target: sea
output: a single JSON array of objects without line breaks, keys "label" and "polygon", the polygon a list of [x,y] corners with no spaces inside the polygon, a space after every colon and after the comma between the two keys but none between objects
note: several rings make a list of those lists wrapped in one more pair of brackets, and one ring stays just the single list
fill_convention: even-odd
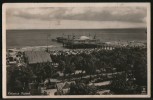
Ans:
[{"label": "sea", "polygon": [[82,36],[97,37],[95,38],[100,39],[101,42],[121,41],[147,41],[147,36],[146,29],[144,28],[130,28],[126,29],[42,29],[18,30],[6,30],[6,47],[7,49],[14,48],[30,47],[37,46],[46,46],[61,47],[62,49],[62,44],[55,42],[57,41],[52,41],[52,39],[56,39],[58,37],[67,37],[71,38],[71,37],[75,36],[75,38],[80,38],[78,37]]}]

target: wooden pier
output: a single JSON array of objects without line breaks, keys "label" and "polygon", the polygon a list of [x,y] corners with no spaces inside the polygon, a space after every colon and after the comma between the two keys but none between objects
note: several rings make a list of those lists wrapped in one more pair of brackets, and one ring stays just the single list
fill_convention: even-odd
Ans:
[{"label": "wooden pier", "polygon": [[81,40],[67,40],[63,41],[63,47],[71,49],[78,49],[85,48],[83,49],[92,48],[100,48],[108,50],[111,50],[115,48],[112,46],[107,45],[104,43],[100,43],[100,41],[96,39],[92,39],[94,40],[87,40],[81,41],[83,40],[79,41]]}]

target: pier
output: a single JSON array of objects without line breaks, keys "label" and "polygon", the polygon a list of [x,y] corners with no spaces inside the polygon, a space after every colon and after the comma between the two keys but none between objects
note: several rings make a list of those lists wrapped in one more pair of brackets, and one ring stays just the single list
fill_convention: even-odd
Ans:
[{"label": "pier", "polygon": [[80,38],[76,39],[75,38],[69,39],[71,38],[58,37],[57,36],[56,41],[63,44],[63,47],[71,49],[80,49],[95,48],[100,48],[108,50],[111,50],[115,48],[114,46],[111,46],[105,43],[100,42],[100,40],[98,39],[85,36],[81,36]]}]

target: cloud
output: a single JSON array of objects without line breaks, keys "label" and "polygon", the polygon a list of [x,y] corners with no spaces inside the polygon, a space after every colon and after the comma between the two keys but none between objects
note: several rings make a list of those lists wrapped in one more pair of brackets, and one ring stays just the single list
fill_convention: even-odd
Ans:
[{"label": "cloud", "polygon": [[[101,7],[97,8],[92,8],[88,9],[90,8],[85,9],[82,11],[80,11],[84,13],[79,13],[75,14],[77,13],[74,14],[70,12],[68,16],[68,14],[65,16],[64,17],[65,19],[80,20],[101,21],[126,21],[130,22],[128,21],[133,22],[142,22],[144,17],[146,16],[146,12],[145,9],[133,8],[120,8],[112,7],[108,8],[110,7],[100,8]],[[75,9],[77,9],[76,7]],[[73,13],[73,10],[72,11]]]},{"label": "cloud", "polygon": [[74,20],[91,21],[113,21],[130,22],[144,22],[147,14],[147,10],[146,8],[136,7],[55,7],[40,7],[36,8],[20,8],[7,9],[7,18],[12,17],[19,17],[27,19],[32,19],[36,20],[37,19],[50,21],[53,20]]}]

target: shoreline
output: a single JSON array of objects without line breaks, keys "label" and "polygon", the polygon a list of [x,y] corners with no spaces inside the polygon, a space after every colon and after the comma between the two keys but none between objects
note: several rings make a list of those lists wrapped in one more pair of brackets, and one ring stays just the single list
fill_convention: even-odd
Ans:
[{"label": "shoreline", "polygon": [[[43,51],[47,49],[48,48],[50,50],[70,50],[67,48],[65,48],[61,45],[50,45],[46,46],[25,46],[21,47],[15,46],[17,47],[10,47],[5,49],[7,50],[11,50],[9,49],[13,50],[11,49],[22,51],[26,51],[29,50],[27,51],[31,50],[34,51],[32,50],[36,51],[34,50],[42,50],[40,51],[44,50]],[[114,47],[112,46],[116,47],[114,46],[118,47],[119,46],[124,47],[129,45],[130,46],[146,46],[147,42],[148,41],[107,41],[109,42],[104,42],[105,46],[106,45]]]}]

